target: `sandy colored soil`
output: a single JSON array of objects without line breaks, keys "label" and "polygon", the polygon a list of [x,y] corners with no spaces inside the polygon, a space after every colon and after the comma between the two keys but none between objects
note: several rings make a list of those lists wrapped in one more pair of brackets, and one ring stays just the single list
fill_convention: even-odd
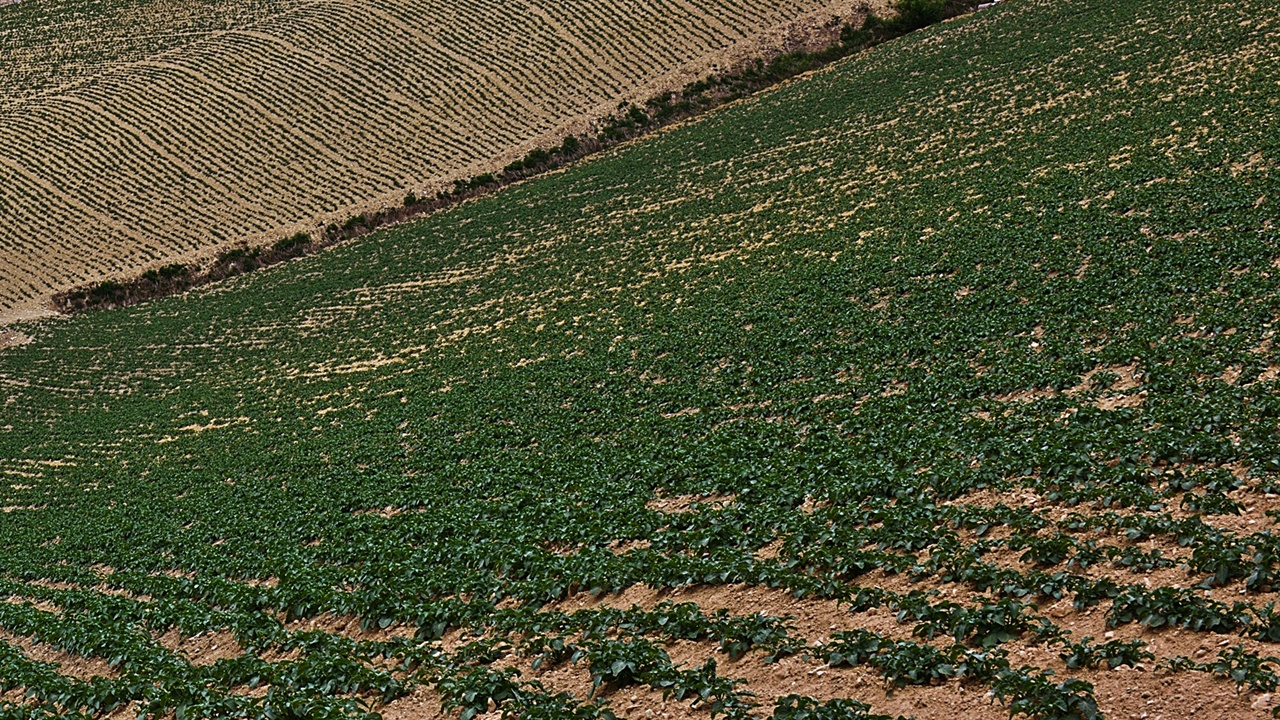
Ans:
[{"label": "sandy colored soil", "polygon": [[32,338],[25,334],[17,331],[0,330],[0,351],[10,347],[14,347],[26,344],[31,342]]},{"label": "sandy colored soil", "polygon": [[[400,204],[408,190],[427,197],[461,179],[498,170],[533,149],[558,144],[565,135],[585,133],[624,102],[644,100],[757,57],[828,44],[839,34],[838,18],[860,18],[868,4],[849,0],[801,0],[658,4],[539,2],[422,21],[422,10],[407,0],[384,0],[373,6],[338,3],[323,12],[308,4],[222,32],[199,35],[153,56],[94,68],[67,68],[68,84],[30,96],[22,86],[0,91],[0,136],[17,139],[0,150],[0,204],[14,208],[0,232],[0,324],[46,315],[51,294],[100,280],[126,278],[170,262],[198,262],[239,241],[261,244],[364,212]],[[35,64],[37,52],[17,61]]]}]

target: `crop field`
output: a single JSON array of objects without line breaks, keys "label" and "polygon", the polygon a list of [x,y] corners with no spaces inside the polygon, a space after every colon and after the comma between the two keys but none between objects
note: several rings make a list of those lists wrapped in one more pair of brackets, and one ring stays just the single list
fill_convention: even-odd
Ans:
[{"label": "crop field", "polygon": [[834,14],[857,15],[852,0],[717,0],[713,2],[596,0],[442,2],[438,0],[380,0],[374,3],[284,0],[29,0],[0,11],[0,242],[0,322],[49,312],[44,303],[53,293],[104,278],[129,276],[165,262],[196,259],[237,242],[262,243],[373,208],[398,205],[410,190],[421,194],[503,164],[615,110],[619,103],[683,84],[716,66],[821,30]]},{"label": "crop field", "polygon": [[0,717],[283,717],[772,718],[782,719],[1271,718],[1280,668],[1280,368],[1275,335],[1280,314],[1280,134],[1280,23],[1269,0],[1016,0],[922,31],[708,116],[528,183],[288,264],[148,304],[14,326],[0,356]]}]

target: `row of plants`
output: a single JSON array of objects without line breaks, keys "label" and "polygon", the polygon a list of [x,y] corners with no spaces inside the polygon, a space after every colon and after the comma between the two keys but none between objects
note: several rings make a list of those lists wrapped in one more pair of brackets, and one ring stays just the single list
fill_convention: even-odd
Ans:
[{"label": "row of plants", "polygon": [[[1280,418],[1274,336],[1280,306],[1272,206],[1277,190],[1268,118],[1280,73],[1266,2],[1011,3],[920,33],[598,158],[279,268],[175,297],[23,329],[35,342],[0,353],[0,592],[37,607],[5,616],[15,629],[120,661],[111,684],[141,668],[174,666],[173,697],[199,674],[152,635],[175,630],[234,634],[247,664],[282,680],[272,701],[366,702],[349,712],[382,712],[382,688],[408,693],[462,675],[486,682],[512,661],[575,673],[583,688],[572,701],[519,684],[511,713],[597,712],[624,671],[641,688],[676,682],[689,700],[774,703],[745,695],[730,664],[827,652],[781,619],[672,606],[638,613],[556,614],[557,602],[646,586],[655,592],[699,589],[752,610],[752,592],[833,600],[853,612],[872,612],[883,638],[848,636],[861,668],[910,700],[924,682],[964,683],[958,664],[1031,715],[1088,708],[1084,679],[1098,708],[1129,707],[1099,676],[1134,663],[1202,673],[1229,712],[1246,712],[1280,635],[1270,592]],[[1169,658],[1133,643],[1174,626],[1232,657]],[[715,675],[662,660],[667,627],[717,653]],[[829,707],[795,699],[779,711],[795,717],[868,713],[851,697]],[[1123,643],[1062,633],[1072,612],[1085,613],[1096,637],[1109,622]],[[320,691],[358,681],[359,697],[331,699]],[[1125,672],[1126,685],[1158,690],[1153,674]],[[1024,642],[1053,667],[1021,668]]]}]

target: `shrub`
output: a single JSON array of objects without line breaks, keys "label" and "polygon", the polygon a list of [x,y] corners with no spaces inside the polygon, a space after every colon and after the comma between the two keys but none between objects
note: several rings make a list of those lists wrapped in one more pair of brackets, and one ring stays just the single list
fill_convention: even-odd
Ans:
[{"label": "shrub", "polygon": [[946,0],[896,0],[893,6],[898,15],[893,21],[900,31],[907,32],[916,30],[939,22],[944,19],[946,8]]},{"label": "shrub", "polygon": [[526,169],[535,169],[550,162],[552,158],[551,152],[543,149],[535,149],[527,154],[523,160],[523,164]]},{"label": "shrub", "polygon": [[310,244],[311,240],[310,235],[304,232],[300,232],[278,241],[271,248],[278,253],[286,253],[298,250]]},{"label": "shrub", "polygon": [[181,263],[172,263],[157,269],[150,270],[143,273],[142,278],[156,284],[167,281],[172,281],[186,276],[191,273],[191,268]]}]

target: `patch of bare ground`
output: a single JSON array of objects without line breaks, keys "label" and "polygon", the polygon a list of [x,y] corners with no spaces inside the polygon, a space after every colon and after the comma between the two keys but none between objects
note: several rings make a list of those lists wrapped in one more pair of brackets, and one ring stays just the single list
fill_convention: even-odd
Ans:
[{"label": "patch of bare ground", "polygon": [[15,635],[6,631],[0,630],[0,640],[20,649],[34,661],[57,664],[60,674],[86,681],[97,677],[114,678],[119,676],[119,672],[102,659],[75,655],[55,648],[47,644],[37,642],[27,637]]},{"label": "patch of bare ground", "polygon": [[132,702],[118,708],[104,716],[106,720],[135,720],[142,712],[140,703]]},{"label": "patch of bare ground", "polygon": [[997,395],[993,397],[994,400],[1004,403],[1015,403],[1022,404],[1034,402],[1038,400],[1054,397],[1057,395],[1057,391],[1050,389],[1025,389]]},{"label": "patch of bare ground", "polygon": [[403,509],[392,506],[388,506],[381,508],[372,508],[353,511],[353,515],[359,516],[368,515],[375,515],[385,519],[389,519],[403,514]]},{"label": "patch of bare ground", "polygon": [[384,642],[397,638],[413,638],[417,632],[417,628],[409,625],[395,624],[385,628],[362,628],[360,619],[353,616],[341,616],[330,613],[324,613],[315,617],[296,620],[286,623],[286,629],[292,632],[309,631],[319,631],[344,636],[355,640]]},{"label": "patch of bare ground", "polygon": [[660,495],[646,504],[647,509],[668,514],[678,514],[692,511],[698,508],[715,509],[720,509],[728,506],[734,502],[735,496],[726,494],[708,495],[684,494],[686,495],[664,496]]},{"label": "patch of bare ground", "polygon": [[[1248,535],[1266,530],[1275,530],[1277,523],[1267,513],[1280,512],[1280,495],[1260,492],[1248,484],[1225,494],[1243,506],[1239,514],[1203,514],[1180,507],[1180,495],[1165,498],[1166,506],[1163,511],[1176,520],[1182,520],[1196,516],[1207,525],[1241,535]],[[1013,508],[1032,509],[1055,525],[1074,513],[1089,514],[1089,506],[1066,506],[1045,501],[1038,493],[1028,488],[1015,487],[1001,490],[985,489],[972,492],[944,504],[951,505],[967,505],[991,509],[1001,505]],[[1237,463],[1221,465],[1242,481],[1248,476],[1249,468]],[[1114,508],[1109,511],[1121,516],[1146,513],[1120,508]],[[1211,468],[1186,466],[1179,468],[1192,474]],[[1161,546],[1176,552],[1176,548]]]},{"label": "patch of bare ground", "polygon": [[[17,331],[0,329],[0,350],[27,344],[33,341],[31,337],[23,333]],[[11,2],[6,3],[6,0],[0,0],[0,8],[7,4],[14,4]]]},{"label": "patch of bare ground", "polygon": [[1260,374],[1254,382],[1259,383],[1271,382],[1280,377],[1280,365],[1271,364]]},{"label": "patch of bare ground", "polygon": [[202,633],[194,636],[184,636],[175,628],[157,638],[158,642],[171,651],[185,658],[194,665],[201,666],[211,665],[222,659],[232,659],[240,656],[245,652],[236,639],[234,634],[228,631],[218,631]]},{"label": "patch of bare ground", "polygon": [[[708,710],[691,708],[688,700],[682,701],[664,697],[662,692],[646,686],[630,686],[619,688],[606,685],[599,688],[597,696],[607,700],[612,710],[621,718],[654,718],[704,720],[710,716]],[[533,670],[529,660],[522,658],[511,658],[511,665],[520,671],[523,676],[537,680],[553,692],[568,692],[581,701],[592,697],[593,687],[592,679],[586,663],[562,663],[550,668]],[[672,660],[676,662],[676,656],[672,654]]]},{"label": "patch of bare ground", "polygon": [[701,585],[671,590],[657,590],[641,585],[635,585],[617,594],[593,596],[586,593],[579,593],[550,605],[545,609],[571,613],[578,610],[602,608],[628,609],[634,606],[649,611],[665,600],[674,603],[696,603],[706,614],[724,610],[735,616],[745,616],[759,613],[766,616],[783,617],[790,616],[794,634],[811,642],[825,642],[833,632],[862,628],[897,637],[909,637],[910,627],[903,628],[888,609],[878,608],[854,614],[836,601],[810,597],[797,598],[787,591],[769,587],[736,584],[732,585]]},{"label": "patch of bare ground", "polygon": [[779,557],[785,541],[781,538],[777,538],[758,549],[754,554],[756,560],[772,560]]},{"label": "patch of bare ground", "polygon": [[62,608],[55,604],[45,600],[39,600],[24,596],[11,595],[0,599],[4,602],[17,605],[26,605],[47,613],[59,616],[62,612]]},{"label": "patch of bare ground", "polygon": [[[1024,404],[1055,397],[1061,394],[1074,397],[1088,393],[1107,393],[1091,401],[1095,406],[1104,410],[1139,407],[1145,402],[1146,392],[1142,389],[1141,374],[1135,363],[1125,365],[1098,366],[1082,374],[1080,383],[1062,392],[1052,388],[1024,389],[996,395],[992,399],[1005,404]],[[990,419],[990,412],[981,411],[974,414],[984,419]],[[1111,378],[1109,382],[1103,383],[1098,376]]]},{"label": "patch of bare ground", "polygon": [[416,720],[442,717],[444,714],[440,696],[434,688],[426,685],[419,685],[414,687],[410,693],[377,709],[385,720]]},{"label": "patch of bare ground", "polygon": [[649,548],[651,544],[649,540],[639,539],[633,539],[629,540],[621,540],[615,541],[609,545],[609,549],[615,554],[620,555],[639,550]]}]

